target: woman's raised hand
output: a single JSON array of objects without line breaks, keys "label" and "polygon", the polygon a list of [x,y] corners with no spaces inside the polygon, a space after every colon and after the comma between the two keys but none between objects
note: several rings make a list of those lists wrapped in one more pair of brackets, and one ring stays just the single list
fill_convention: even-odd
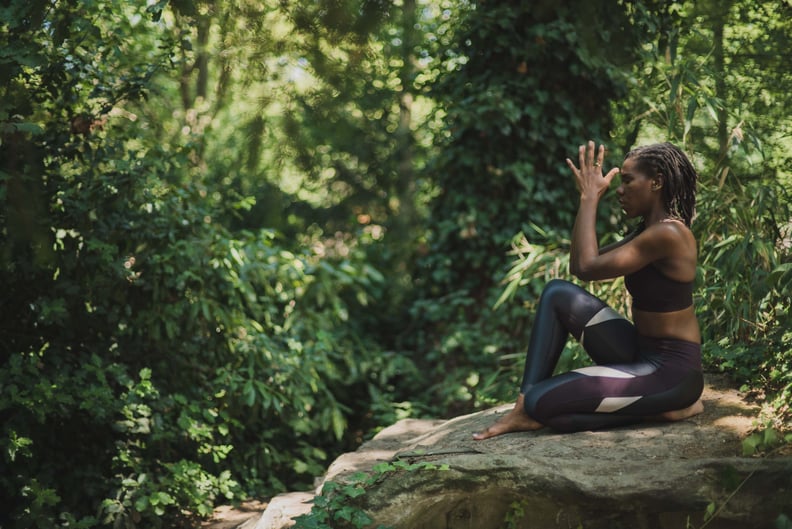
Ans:
[{"label": "woman's raised hand", "polygon": [[575,176],[578,189],[581,195],[581,199],[589,199],[587,198],[599,199],[606,191],[615,175],[619,172],[619,168],[613,168],[607,174],[603,176],[602,171],[602,164],[604,159],[605,149],[604,145],[600,145],[599,149],[596,150],[594,141],[590,141],[586,144],[579,147],[579,169],[568,157],[566,160],[567,164],[570,168]]}]

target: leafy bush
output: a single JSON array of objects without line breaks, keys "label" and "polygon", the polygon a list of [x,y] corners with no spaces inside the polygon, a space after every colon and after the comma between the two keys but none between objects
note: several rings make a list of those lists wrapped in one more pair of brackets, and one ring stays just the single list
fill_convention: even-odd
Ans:
[{"label": "leafy bush", "polygon": [[792,254],[783,239],[784,227],[792,216],[786,189],[768,182],[740,182],[736,180],[726,187],[704,191],[697,230],[701,242],[702,267],[701,271],[702,295],[699,311],[704,322],[705,339],[710,345],[710,361],[743,381],[759,382],[756,376],[767,377],[762,385],[777,390],[789,385],[790,361],[789,335],[790,283],[785,277]]},{"label": "leafy bush", "polygon": [[[749,91],[774,78],[774,54],[741,55],[745,45],[768,51],[771,40],[753,41],[748,27],[740,26],[737,4],[711,13],[691,1],[660,4],[638,2],[609,7],[610,28],[622,21],[628,29],[617,42],[602,28],[571,31],[566,8],[541,4],[523,10],[510,5],[482,5],[462,19],[455,46],[446,49],[448,71],[434,88],[450,127],[432,168],[439,194],[432,204],[429,253],[419,262],[421,297],[413,306],[413,319],[425,323],[414,344],[427,364],[433,398],[441,410],[461,401],[463,409],[513,397],[535,301],[547,278],[566,277],[567,227],[571,228],[575,194],[562,162],[571,147],[608,129],[619,157],[637,142],[674,141],[691,154],[700,173],[698,216],[693,229],[700,243],[701,263],[695,301],[704,334],[706,364],[778,395],[776,409],[788,415],[790,387],[790,225],[791,213],[782,175],[788,175],[784,125],[770,124],[748,103],[754,96]],[[615,306],[627,309],[621,282],[586,285]],[[758,8],[751,16],[768,26],[774,38],[783,40],[786,27],[773,9]],[[626,231],[605,200],[599,214],[599,234]],[[514,232],[527,234],[516,239],[517,261],[507,273],[506,250]],[[574,345],[569,347],[559,368],[571,367],[586,359]],[[764,95],[778,104],[761,111],[771,115],[785,107],[785,93]],[[597,105],[608,99],[611,122]],[[708,24],[689,31],[702,16]],[[588,47],[600,39],[608,43],[601,48]],[[607,58],[596,53],[597,48],[610,50]],[[585,85],[585,92],[562,96]],[[726,70],[724,59],[740,69]],[[506,276],[505,290],[498,283]]]},{"label": "leafy bush", "polygon": [[[168,42],[143,7],[117,8],[101,1],[82,6],[17,2],[2,13],[16,52],[2,57],[4,71],[0,109],[0,176],[5,184],[2,196],[2,353],[0,357],[0,441],[3,465],[0,492],[8,508],[0,512],[0,526],[13,527],[124,525],[128,527],[172,525],[191,516],[209,514],[215,504],[306,485],[319,473],[329,455],[357,442],[379,420],[372,410],[385,410],[392,394],[392,378],[410,373],[411,363],[399,355],[383,353],[363,326],[385,279],[364,260],[368,248],[355,245],[343,254],[295,249],[270,230],[232,231],[215,222],[253,204],[203,175],[192,143],[162,144],[149,123],[130,111],[158,68],[168,68]],[[63,39],[50,40],[49,27],[63,32]]]},{"label": "leafy bush", "polygon": [[[777,76],[773,41],[789,39],[788,19],[772,7],[750,2],[748,21],[741,16],[747,11],[732,3],[713,10],[693,2],[675,2],[660,18],[662,22],[657,38],[642,49],[641,58],[627,74],[634,89],[617,112],[617,131],[634,131],[636,137],[668,139],[683,147],[692,157],[699,173],[698,216],[692,227],[699,242],[700,263],[696,304],[704,340],[704,360],[710,367],[723,370],[748,387],[765,391],[776,410],[778,422],[789,418],[790,372],[792,365],[789,329],[790,300],[789,263],[792,258],[789,241],[792,211],[789,206],[787,124],[775,113],[786,106],[790,91],[768,89],[785,83]],[[751,28],[759,24],[767,29],[762,39],[755,39]],[[692,20],[703,20],[705,24],[693,24]]]},{"label": "leafy bush", "polygon": [[[427,248],[416,269],[417,298],[410,311],[418,329],[409,345],[427,375],[431,402],[439,413],[458,413],[505,395],[501,388],[517,386],[513,375],[501,383],[503,370],[522,361],[532,314],[522,304],[534,302],[540,289],[520,290],[497,311],[492,310],[502,288],[500,282],[509,267],[509,245],[519,230],[532,237],[531,242],[542,243],[540,233],[571,229],[577,205],[574,180],[563,162],[582,141],[606,137],[611,125],[607,101],[626,92],[626,86],[616,76],[617,63],[628,61],[637,36],[627,22],[624,6],[577,3],[574,10],[550,1],[521,6],[487,2],[459,15],[453,41],[442,52],[446,71],[431,88],[446,124],[445,134],[439,137],[437,154],[427,169],[437,190],[430,207]],[[594,9],[606,9],[595,17],[612,20],[608,28],[581,24]],[[600,222],[610,224],[605,211]],[[610,30],[623,24],[624,32]]]},{"label": "leafy bush", "polygon": [[[211,3],[146,3],[10,1],[0,10],[0,262],[0,444],[2,527],[174,526],[210,512],[215,504],[307,485],[334,453],[357,445],[373,428],[406,415],[452,414],[513,397],[535,302],[546,280],[566,274],[567,230],[577,204],[563,161],[578,142],[613,132],[615,148],[627,148],[640,133],[661,131],[693,143],[717,163],[706,163],[697,233],[703,245],[698,297],[708,363],[775,392],[779,409],[788,411],[791,389],[789,201],[777,177],[784,162],[758,163],[757,149],[713,154],[707,144],[722,131],[723,100],[675,51],[685,31],[667,34],[642,3],[578,3],[576,13],[554,1],[530,5],[443,3],[437,25],[406,9],[368,5],[383,16],[398,13],[434,28],[431,72],[407,68],[421,49],[395,22],[361,18],[365,26],[341,38],[345,21],[281,47],[278,36],[285,26],[270,4],[237,6],[216,15]],[[353,96],[369,85],[346,78],[342,63],[327,65],[311,106],[275,124],[258,115],[212,136],[211,119],[232,109],[205,100],[208,23],[222,16],[217,93],[229,87],[233,61],[260,61],[255,51],[241,59],[228,51],[269,25],[260,49],[277,42],[265,63],[293,44],[323,64],[327,36],[341,39],[359,71],[372,70],[383,87],[364,100]],[[309,188],[344,206],[325,212],[276,188],[281,177],[258,174],[298,169],[319,177]],[[440,105],[426,129],[412,136],[405,107],[409,90],[437,76],[412,109],[423,119],[432,96]],[[347,133],[325,143],[326,126],[296,131],[317,116],[347,117]],[[388,59],[368,57],[368,23],[383,23],[378,45],[387,47]],[[332,15],[323,2],[293,10],[303,32],[311,33],[311,13]],[[625,304],[620,282],[589,285],[618,308]],[[627,69],[646,34],[660,35],[634,70]],[[418,167],[435,132],[432,165],[413,179],[411,158]],[[560,370],[586,361],[577,347],[569,346]],[[427,188],[432,198],[425,227],[415,229]],[[621,228],[610,211],[601,211],[600,228]],[[607,102],[624,94],[629,120]],[[294,133],[294,152],[277,153],[284,136]],[[328,236],[315,224],[329,218],[340,232]],[[612,22],[608,28],[582,22],[599,18]],[[251,82],[250,67],[237,86]],[[360,145],[361,130],[373,143]],[[288,216],[281,209],[294,197]]]}]

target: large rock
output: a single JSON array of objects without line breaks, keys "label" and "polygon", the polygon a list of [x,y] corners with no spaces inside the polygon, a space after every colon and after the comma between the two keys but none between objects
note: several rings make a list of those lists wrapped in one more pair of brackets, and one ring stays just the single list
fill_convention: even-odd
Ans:
[{"label": "large rock", "polygon": [[[508,405],[447,421],[404,420],[386,429],[354,453],[342,455],[330,467],[324,480],[347,481],[358,471],[370,472],[376,464],[387,461],[428,462],[448,466],[447,470],[402,470],[383,474],[357,501],[376,523],[403,529],[579,528],[592,529],[646,528],[679,529],[702,526],[708,507],[718,513],[706,526],[713,529],[771,527],[782,512],[792,516],[792,457],[742,458],[740,440],[752,430],[756,409],[748,405],[737,392],[710,378],[704,393],[705,413],[679,423],[651,423],[605,431],[559,434],[549,430],[510,434],[479,442],[471,440],[471,433],[487,426],[512,406]],[[277,529],[291,525],[289,521],[265,512],[255,529]],[[293,514],[310,510],[310,503],[302,503]],[[286,513],[283,503],[275,502]]]}]

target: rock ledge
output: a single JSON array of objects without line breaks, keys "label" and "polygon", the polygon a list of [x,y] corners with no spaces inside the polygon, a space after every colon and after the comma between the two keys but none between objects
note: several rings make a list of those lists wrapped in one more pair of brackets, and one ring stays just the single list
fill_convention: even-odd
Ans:
[{"label": "rock ledge", "polygon": [[[378,523],[400,529],[501,529],[509,518],[512,526],[526,529],[569,528],[601,529],[638,528],[678,529],[701,526],[709,503],[720,509],[716,518],[706,525],[712,529],[771,527],[781,513],[792,515],[792,457],[752,458],[741,457],[741,440],[752,430],[757,411],[721,378],[709,376],[703,397],[705,413],[680,423],[651,423],[605,431],[559,434],[549,431],[510,434],[478,442],[471,440],[471,433],[484,428],[512,406],[508,405],[446,421],[403,420],[385,429],[355,452],[342,455],[330,466],[324,480],[343,481],[358,471],[370,471],[376,464],[396,459],[448,465],[448,470],[402,471],[385,475],[361,497],[361,507]],[[254,529],[277,529],[292,526],[291,518],[310,510],[312,494],[294,493],[273,499]]]}]

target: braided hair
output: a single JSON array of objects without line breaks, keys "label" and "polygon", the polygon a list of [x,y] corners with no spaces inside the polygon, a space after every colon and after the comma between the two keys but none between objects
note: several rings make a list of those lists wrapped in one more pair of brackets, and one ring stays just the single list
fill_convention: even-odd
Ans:
[{"label": "braided hair", "polygon": [[625,160],[630,159],[634,161],[637,169],[652,178],[662,175],[663,179],[662,196],[664,205],[672,218],[682,221],[687,227],[691,226],[695,212],[697,174],[688,157],[676,146],[668,142],[638,147],[627,153]]}]

